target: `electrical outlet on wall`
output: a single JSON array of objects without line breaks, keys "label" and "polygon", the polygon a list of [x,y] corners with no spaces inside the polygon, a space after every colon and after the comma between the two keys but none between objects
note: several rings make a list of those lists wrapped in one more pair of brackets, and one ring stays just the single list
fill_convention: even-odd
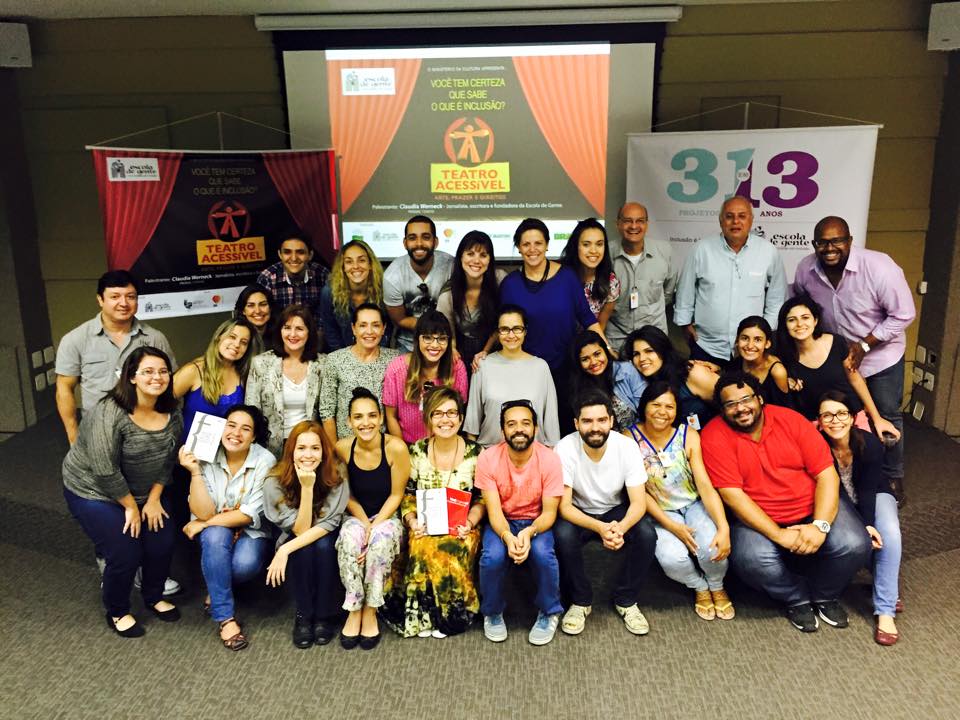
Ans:
[{"label": "electrical outlet on wall", "polygon": [[927,352],[927,361],[929,365],[934,366],[937,364],[938,356],[936,352],[931,350]]},{"label": "electrical outlet on wall", "polygon": [[915,401],[911,415],[915,420],[920,421],[923,416],[925,408],[924,403],[920,401]]},{"label": "electrical outlet on wall", "polygon": [[924,346],[917,344],[916,350],[915,359],[917,363],[924,364],[927,362],[927,351]]},{"label": "electrical outlet on wall", "polygon": [[925,372],[923,377],[923,381],[922,386],[926,389],[930,391],[934,391],[935,381],[935,376],[929,372]]},{"label": "electrical outlet on wall", "polygon": [[914,367],[912,372],[912,376],[913,384],[917,385],[922,384],[923,380],[923,369],[919,367]]}]

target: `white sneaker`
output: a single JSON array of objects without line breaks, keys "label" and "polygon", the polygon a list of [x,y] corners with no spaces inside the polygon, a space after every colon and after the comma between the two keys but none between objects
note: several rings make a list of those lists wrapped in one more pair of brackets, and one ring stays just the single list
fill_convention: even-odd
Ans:
[{"label": "white sneaker", "polygon": [[649,633],[649,624],[647,620],[636,604],[627,607],[615,606],[618,613],[623,619],[628,631],[636,635],[645,635]]},{"label": "white sneaker", "polygon": [[447,637],[447,635],[441,631],[437,629],[433,629],[431,632],[431,637],[438,639],[443,639]]},{"label": "white sneaker", "polygon": [[558,613],[547,615],[540,611],[535,623],[529,632],[528,639],[531,644],[538,646],[546,645],[554,638],[557,627],[560,622],[560,614]]},{"label": "white sneaker", "polygon": [[486,638],[493,642],[502,642],[506,640],[508,636],[507,627],[504,621],[502,614],[498,614],[484,617],[484,633]]},{"label": "white sneaker", "polygon": [[[173,578],[167,577],[164,583],[163,596],[168,597],[178,594],[182,589],[180,584],[175,580]],[[134,580],[134,587],[139,590],[142,584],[142,568],[138,568]]]},{"label": "white sneaker", "polygon": [[429,629],[425,629],[418,632],[417,637],[422,638],[427,638],[431,637],[432,631]]},{"label": "white sneaker", "polygon": [[583,632],[585,625],[585,620],[592,610],[592,606],[583,606],[572,604],[564,615],[561,626],[562,631],[566,634],[571,635],[578,635]]}]

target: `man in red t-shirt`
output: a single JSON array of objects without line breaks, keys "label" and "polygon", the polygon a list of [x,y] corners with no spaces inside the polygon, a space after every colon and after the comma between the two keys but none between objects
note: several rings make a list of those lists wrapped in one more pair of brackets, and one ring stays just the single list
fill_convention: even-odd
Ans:
[{"label": "man in red t-shirt", "polygon": [[867,564],[871,543],[864,526],[847,503],[839,498],[839,478],[828,446],[812,424],[801,415],[785,407],[764,406],[757,378],[739,371],[723,375],[716,384],[715,398],[723,413],[709,423],[700,436],[704,461],[712,482],[733,514],[730,561],[734,570],[748,584],[783,602],[792,625],[807,633],[818,629],[818,616],[833,627],[846,627],[849,618],[837,599],[858,569]]},{"label": "man in red t-shirt", "polygon": [[478,459],[474,484],[483,494],[489,522],[484,532],[479,574],[479,585],[485,637],[497,643],[507,639],[507,629],[502,616],[505,605],[501,586],[510,560],[519,565],[529,560],[537,587],[536,602],[540,613],[527,639],[534,645],[545,645],[551,641],[556,631],[563,608],[559,588],[559,569],[552,530],[560,500],[564,493],[563,472],[560,459],[551,449],[536,441],[537,415],[528,399],[505,402],[501,408],[500,423],[505,441],[483,450]]}]

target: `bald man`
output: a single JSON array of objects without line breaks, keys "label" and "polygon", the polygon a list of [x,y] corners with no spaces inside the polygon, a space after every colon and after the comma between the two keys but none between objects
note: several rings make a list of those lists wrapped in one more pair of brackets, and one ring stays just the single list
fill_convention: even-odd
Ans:
[{"label": "bald man", "polygon": [[649,219],[647,210],[641,203],[628,202],[620,208],[617,218],[617,227],[621,240],[619,252],[614,251],[614,270],[621,285],[621,294],[605,330],[610,346],[619,351],[624,340],[629,333],[645,325],[653,325],[667,332],[666,306],[672,303],[677,281],[677,273],[671,261],[671,251],[668,244],[646,237]]},{"label": "bald man", "polygon": [[767,240],[751,232],[753,217],[751,200],[734,195],[723,203],[719,216],[721,234],[702,238],[687,258],[678,281],[674,310],[674,321],[687,335],[692,358],[710,361],[722,365],[731,359],[737,327],[744,317],[760,314],[776,330],[779,309],[784,302],[787,288],[784,265],[777,249]]}]

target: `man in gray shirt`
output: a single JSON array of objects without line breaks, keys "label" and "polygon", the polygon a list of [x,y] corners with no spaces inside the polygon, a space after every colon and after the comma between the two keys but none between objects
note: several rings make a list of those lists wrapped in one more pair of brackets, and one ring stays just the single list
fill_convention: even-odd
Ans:
[{"label": "man in gray shirt", "polygon": [[398,258],[391,262],[383,275],[384,300],[390,319],[398,329],[397,348],[408,353],[413,350],[413,330],[420,315],[429,310],[435,309],[440,292],[450,277],[455,259],[447,253],[436,251],[438,241],[434,222],[426,216],[418,215],[409,219],[405,227],[403,244],[409,258]]},{"label": "man in gray shirt", "polygon": [[671,251],[669,245],[646,237],[648,226],[648,212],[642,204],[629,201],[620,208],[617,218],[617,226],[621,239],[621,250],[614,255],[613,261],[614,271],[620,282],[621,291],[619,299],[606,327],[606,335],[612,347],[618,351],[629,333],[645,325],[653,325],[668,333],[666,306],[672,303],[677,281],[677,272],[671,261]]}]

